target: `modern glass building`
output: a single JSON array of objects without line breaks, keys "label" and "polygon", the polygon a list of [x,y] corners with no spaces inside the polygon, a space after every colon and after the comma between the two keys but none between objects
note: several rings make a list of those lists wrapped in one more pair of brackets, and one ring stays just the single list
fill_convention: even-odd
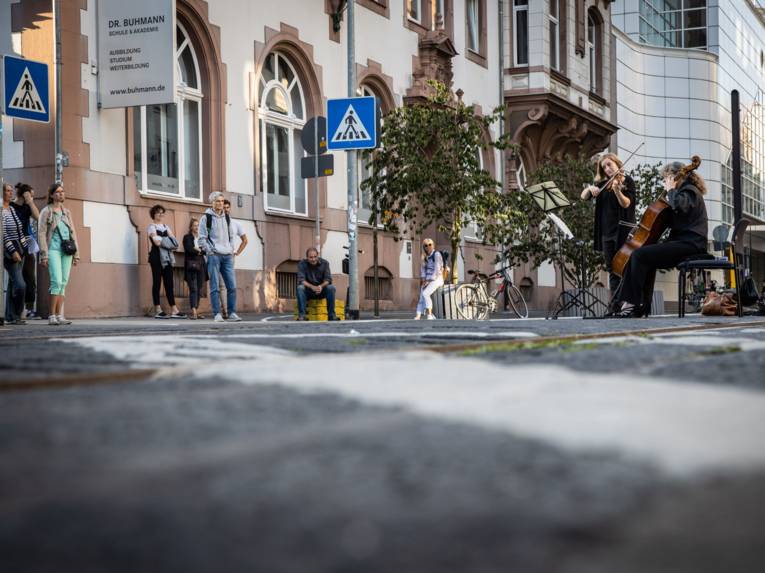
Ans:
[{"label": "modern glass building", "polygon": [[[731,100],[731,92],[738,89],[741,106],[742,194],[743,212],[753,221],[765,223],[765,3],[761,0],[616,0],[612,5],[612,22],[614,28],[618,133],[616,142],[620,153],[627,154],[641,143],[646,144],[634,162],[654,164],[677,160],[688,162],[690,155],[699,154],[703,160],[701,172],[708,184],[707,206],[710,217],[710,230],[718,224],[733,224]],[[765,277],[765,234],[757,230],[748,240],[752,270],[758,283]]]}]

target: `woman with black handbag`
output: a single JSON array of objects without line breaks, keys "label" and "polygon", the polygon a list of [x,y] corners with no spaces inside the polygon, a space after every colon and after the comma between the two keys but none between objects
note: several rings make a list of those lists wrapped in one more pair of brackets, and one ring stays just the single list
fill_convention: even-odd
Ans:
[{"label": "woman with black handbag", "polygon": [[67,325],[72,323],[63,317],[63,310],[65,291],[69,278],[72,265],[77,265],[80,259],[77,236],[72,214],[65,206],[65,193],[62,185],[54,184],[49,188],[47,205],[40,214],[38,236],[40,245],[40,263],[48,269],[50,280],[50,302],[49,325]]},{"label": "woman with black handbag", "polygon": [[206,265],[204,255],[199,246],[199,219],[192,218],[190,221],[188,232],[183,238],[183,246],[185,254],[185,280],[189,287],[189,293],[191,312],[190,319],[203,319],[204,317],[198,314],[198,307],[200,298],[204,284],[207,280],[207,276]]}]

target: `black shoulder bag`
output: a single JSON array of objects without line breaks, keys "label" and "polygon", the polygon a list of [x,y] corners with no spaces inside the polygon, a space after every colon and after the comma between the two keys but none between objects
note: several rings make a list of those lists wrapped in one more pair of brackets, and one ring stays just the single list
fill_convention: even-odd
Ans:
[{"label": "black shoulder bag", "polygon": [[77,247],[75,241],[71,239],[64,239],[60,232],[58,228],[58,223],[56,223],[56,231],[59,235],[61,245],[61,249],[64,254],[70,256],[74,256],[77,252]]}]

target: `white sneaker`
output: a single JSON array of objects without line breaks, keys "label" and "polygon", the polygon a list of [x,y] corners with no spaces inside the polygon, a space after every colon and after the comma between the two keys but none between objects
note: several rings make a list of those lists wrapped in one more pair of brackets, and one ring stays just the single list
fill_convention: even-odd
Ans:
[{"label": "white sneaker", "polygon": [[56,315],[51,315],[53,314],[49,315],[48,322],[49,325],[58,325],[60,324]]},{"label": "white sneaker", "polygon": [[434,320],[437,318],[432,314],[427,314],[427,320]]},{"label": "white sneaker", "polygon": [[415,320],[419,320],[421,319],[421,315],[420,314],[416,314],[414,318],[412,319]]},{"label": "white sneaker", "polygon": [[214,322],[224,322],[224,320],[221,314],[222,313],[217,313],[214,318]]},{"label": "white sneaker", "polygon": [[62,315],[60,315],[57,317],[59,325],[68,325],[72,324],[72,321],[67,319]]},{"label": "white sneaker", "polygon": [[228,322],[238,322],[242,321],[241,317],[240,317],[234,312],[233,312],[228,315]]}]

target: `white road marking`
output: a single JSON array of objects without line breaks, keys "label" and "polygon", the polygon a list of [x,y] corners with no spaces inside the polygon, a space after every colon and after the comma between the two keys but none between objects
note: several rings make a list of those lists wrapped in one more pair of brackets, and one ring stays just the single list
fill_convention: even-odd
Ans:
[{"label": "white road marking", "polygon": [[370,332],[364,333],[353,329],[348,332],[318,332],[290,333],[273,334],[265,333],[255,333],[231,334],[238,339],[281,339],[324,338],[458,338],[463,339],[467,338],[484,339],[489,338],[510,339],[539,337],[536,333],[525,331],[518,331],[510,332],[506,331],[496,332],[466,331],[433,331],[403,332],[398,331]]},{"label": "white road marking", "polygon": [[665,333],[648,336],[625,336],[606,338],[579,339],[575,344],[600,344],[605,345],[621,343],[626,343],[644,345],[648,344],[665,345],[677,345],[712,349],[737,347],[742,351],[765,350],[765,339],[758,339],[747,337],[715,335],[708,332],[702,333]]},{"label": "white road marking", "polygon": [[218,377],[247,384],[278,384],[306,393],[334,393],[369,405],[399,407],[417,414],[538,439],[566,449],[581,452],[603,451],[655,464],[672,475],[689,476],[704,472],[748,471],[765,467],[765,448],[761,447],[765,428],[765,393],[743,389],[621,374],[584,373],[550,365],[502,365],[472,358],[443,356],[427,352],[381,352],[343,355],[341,362],[336,355],[297,355],[284,350],[201,337],[147,337],[76,338],[67,342],[106,352],[137,365],[180,365],[188,379]]}]

